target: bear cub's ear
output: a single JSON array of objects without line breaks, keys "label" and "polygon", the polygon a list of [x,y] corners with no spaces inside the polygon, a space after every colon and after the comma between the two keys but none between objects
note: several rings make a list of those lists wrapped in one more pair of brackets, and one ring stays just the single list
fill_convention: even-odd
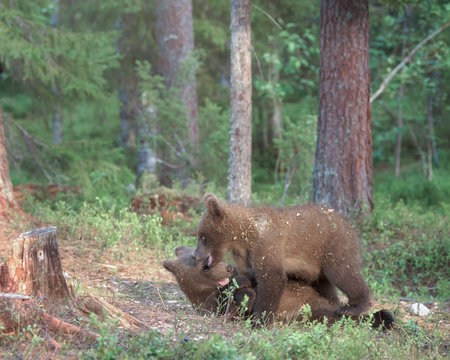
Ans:
[{"label": "bear cub's ear", "polygon": [[175,252],[175,256],[178,257],[179,257],[187,253],[190,249],[184,246],[177,246],[174,251]]},{"label": "bear cub's ear", "polygon": [[174,274],[175,274],[176,268],[174,259],[165,259],[162,264],[165,269]]},{"label": "bear cub's ear", "polygon": [[203,200],[206,205],[208,213],[214,217],[218,218],[222,218],[224,214],[224,212],[219,203],[219,201],[214,194],[210,193],[209,193],[204,196]]}]

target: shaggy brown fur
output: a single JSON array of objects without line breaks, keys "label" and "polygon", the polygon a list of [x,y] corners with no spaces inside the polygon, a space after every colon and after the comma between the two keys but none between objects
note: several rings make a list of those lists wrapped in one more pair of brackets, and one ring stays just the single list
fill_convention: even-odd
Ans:
[{"label": "shaggy brown fur", "polygon": [[287,278],[294,278],[314,286],[317,291],[334,305],[339,304],[335,286],[342,290],[348,297],[348,305],[337,309],[336,316],[344,315],[355,317],[367,310],[370,304],[368,287],[360,274],[361,255],[358,237],[351,225],[333,210],[313,204],[279,209],[264,207],[249,208],[228,204],[219,200],[212,194],[207,194],[204,199],[206,206],[206,210],[200,221],[198,228],[198,243],[194,254],[198,261],[209,257],[208,265],[212,267],[222,261],[226,253],[231,250],[239,273],[257,282],[257,296],[253,312],[256,320],[261,319],[263,313],[274,313],[279,308],[281,297],[286,286]]},{"label": "shaggy brown fur", "polygon": [[[246,295],[248,299],[246,303],[247,312],[242,315],[250,315],[256,299],[256,294],[249,279],[239,275],[235,268],[231,274],[230,267],[221,262],[216,266],[209,268],[204,265],[203,261],[197,264],[193,258],[194,248],[176,247],[176,259],[166,259],[163,263],[164,267],[174,274],[182,289],[197,309],[207,310],[217,314],[224,314],[226,307],[220,300],[224,300],[225,294],[235,279],[239,287],[233,294],[233,305],[229,310],[230,317],[235,318],[241,313],[240,309]],[[303,305],[308,304],[311,310],[311,320],[323,320],[326,316],[330,324],[342,317],[335,314],[339,307],[337,304],[332,304],[325,298],[319,295],[311,286],[299,281],[288,281],[281,297],[280,305],[275,314],[276,321],[292,321],[301,319],[301,309]],[[375,329],[383,324],[385,328],[390,328],[393,321],[392,315],[384,309],[375,313],[371,324]],[[217,283],[216,279],[226,279],[230,279],[226,285]],[[370,318],[366,314],[365,319]]]},{"label": "shaggy brown fur", "polygon": [[181,289],[185,294],[196,310],[202,313],[208,313],[223,314],[226,308],[222,303],[224,293],[230,285],[230,279],[235,279],[239,288],[234,294],[234,302],[233,307],[230,311],[235,315],[239,314],[235,304],[241,304],[247,295],[249,309],[253,308],[254,302],[256,298],[256,294],[249,279],[238,276],[236,270],[230,265],[221,262],[212,268],[208,267],[208,257],[201,261],[196,261],[194,257],[194,248],[179,246],[175,250],[176,259],[164,259],[163,266],[174,275]]}]

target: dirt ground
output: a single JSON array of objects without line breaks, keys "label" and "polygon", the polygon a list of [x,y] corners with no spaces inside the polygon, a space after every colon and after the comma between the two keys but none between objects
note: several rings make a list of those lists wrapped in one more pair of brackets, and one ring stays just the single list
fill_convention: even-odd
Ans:
[{"label": "dirt ground", "polygon": [[[233,331],[234,323],[223,323],[223,319],[215,317],[203,317],[195,313],[176,283],[171,274],[164,269],[161,265],[163,258],[150,249],[136,248],[125,250],[113,247],[102,251],[94,244],[85,243],[78,239],[67,239],[58,237],[63,270],[67,280],[75,290],[76,294],[81,297],[88,294],[100,297],[132,316],[145,323],[148,329],[155,329],[165,334],[170,330],[194,339],[208,336],[213,333],[225,335]],[[10,256],[12,240],[20,234],[42,226],[42,224],[20,224],[0,220],[0,263]],[[410,315],[407,310],[410,306],[410,301],[405,300],[395,304],[383,302],[374,302],[374,309],[387,308],[396,314],[397,319],[406,322],[412,319],[422,326],[430,329],[437,325],[425,319]],[[449,334],[450,323],[440,317],[438,325],[444,333]],[[426,304],[435,312],[449,311],[447,309],[439,309],[437,304]]]},{"label": "dirt ground", "polygon": [[[205,337],[213,333],[224,334],[235,325],[228,323],[224,325],[222,319],[211,317],[203,317],[197,314],[179,288],[171,274],[162,267],[161,263],[164,258],[150,249],[141,248],[135,249],[129,249],[125,252],[114,247],[101,251],[93,244],[84,243],[80,240],[62,238],[58,236],[59,248],[63,270],[66,280],[75,290],[76,295],[81,298],[90,294],[101,298],[144,323],[150,329],[155,329],[164,334],[171,330],[178,334],[183,333],[192,338]],[[34,223],[24,225],[6,221],[0,219],[0,264],[10,256],[12,241],[22,233],[45,225]]]}]

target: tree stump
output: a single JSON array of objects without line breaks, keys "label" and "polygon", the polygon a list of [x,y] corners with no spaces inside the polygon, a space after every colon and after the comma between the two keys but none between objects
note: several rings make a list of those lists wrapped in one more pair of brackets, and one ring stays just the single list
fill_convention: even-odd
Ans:
[{"label": "tree stump", "polygon": [[56,233],[56,227],[39,228],[23,234],[13,240],[12,249],[12,256],[0,266],[0,337],[2,333],[18,332],[29,324],[36,324],[42,328],[43,333],[50,343],[57,349],[60,345],[47,332],[66,334],[70,337],[74,335],[80,336],[84,339],[97,340],[100,335],[64,321],[52,315],[70,314],[70,317],[79,319],[87,314],[94,313],[102,320],[105,309],[126,328],[132,331],[137,332],[147,328],[145,324],[104,301],[91,296],[85,300],[77,298],[71,287],[70,290],[63,275]]},{"label": "tree stump", "polygon": [[56,227],[47,227],[33,230],[29,232],[22,234],[13,241],[13,248],[12,255],[0,268],[0,292],[15,293],[32,296],[41,299],[47,308],[51,308],[55,305],[61,305],[61,301],[70,298],[69,289],[63,275],[58,246],[56,231]]}]

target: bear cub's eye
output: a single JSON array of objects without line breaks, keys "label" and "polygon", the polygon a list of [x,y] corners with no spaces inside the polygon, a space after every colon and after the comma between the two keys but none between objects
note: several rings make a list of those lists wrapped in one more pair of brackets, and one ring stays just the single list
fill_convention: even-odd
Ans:
[{"label": "bear cub's eye", "polygon": [[201,235],[203,236],[200,236],[200,242],[201,240],[204,244],[206,241],[206,240],[205,236]]}]

